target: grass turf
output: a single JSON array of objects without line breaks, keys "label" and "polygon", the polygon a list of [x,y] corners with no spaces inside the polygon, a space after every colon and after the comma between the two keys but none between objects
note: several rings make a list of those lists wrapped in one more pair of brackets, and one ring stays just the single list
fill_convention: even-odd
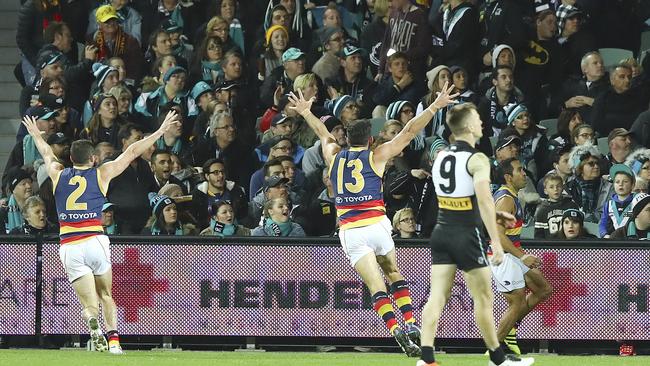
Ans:
[{"label": "grass turf", "polygon": [[[379,353],[321,353],[257,352],[253,353],[233,352],[196,352],[192,351],[174,352],[148,351],[127,351],[123,356],[115,356],[108,354],[99,354],[76,350],[48,350],[15,349],[11,350],[0,350],[0,365],[59,366],[96,365],[127,366],[135,365],[140,366],[152,365],[159,366],[240,365],[271,366],[362,366],[366,365],[377,366],[414,366],[417,360],[397,354]],[[624,358],[616,356],[557,356],[551,355],[539,356],[535,355],[536,361],[535,365],[584,366],[606,366],[616,365],[633,366],[650,364],[650,357],[639,356]],[[441,354],[437,360],[441,366],[487,366],[487,356],[478,355]]]}]

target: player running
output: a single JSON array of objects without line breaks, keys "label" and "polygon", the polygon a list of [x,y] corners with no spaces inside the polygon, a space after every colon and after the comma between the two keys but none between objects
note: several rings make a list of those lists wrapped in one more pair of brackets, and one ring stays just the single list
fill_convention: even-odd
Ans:
[{"label": "player running", "polygon": [[[122,354],[117,327],[117,318],[116,307],[112,297],[112,277],[110,257],[109,240],[104,234],[101,222],[102,207],[106,200],[105,196],[111,179],[121,174],[131,162],[153,145],[173,124],[178,123],[176,114],[173,110],[166,117],[158,130],[151,135],[131,145],[113,161],[94,167],[97,160],[92,143],[87,140],[79,140],[72,143],[70,153],[73,168],[65,168],[56,158],[51,148],[43,138],[36,124],[36,117],[25,116],[22,123],[33,138],[37,148],[44,160],[48,175],[52,179],[55,201],[60,224],[60,257],[68,277],[83,308],[82,315],[90,330],[91,342],[95,350],[102,352],[107,350],[113,354]],[[107,343],[98,321],[100,301],[108,337]]]},{"label": "player running", "polygon": [[[438,110],[452,103],[458,94],[449,95],[454,85],[448,88],[446,84],[434,102],[424,111],[409,121],[400,133],[391,140],[370,151],[369,147],[372,142],[370,120],[357,120],[348,125],[346,135],[350,147],[342,150],[335,138],[320,120],[311,113],[310,109],[314,99],[306,100],[299,89],[299,97],[292,93],[289,98],[295,110],[302,115],[321,141],[323,156],[330,169],[330,178],[336,193],[335,201],[340,229],[339,237],[344,251],[351,264],[360,276],[372,295],[374,309],[384,321],[391,334],[408,356],[416,356],[420,354],[419,344],[420,331],[415,322],[409,286],[397,267],[394,242],[391,236],[391,224],[385,213],[382,188],[382,178],[387,161],[400,153],[428,123]],[[406,330],[401,329],[397,322],[381,271],[390,284],[392,295],[402,314]]]},{"label": "player running", "polygon": [[[484,224],[492,241],[493,255],[491,261],[496,267],[502,262],[504,254],[497,228],[497,214],[490,190],[490,163],[486,156],[474,148],[475,144],[482,136],[482,123],[474,105],[468,103],[452,107],[447,114],[447,124],[456,142],[439,153],[432,167],[432,176],[439,204],[438,219],[431,236],[432,260],[429,298],[423,310],[422,321],[422,356],[416,366],[436,366],[433,348],[438,322],[443,309],[450,297],[457,268],[462,270],[473,300],[475,318],[489,352],[490,357],[489,366],[531,365],[535,362],[532,358],[520,359],[510,356],[506,357],[498,341],[493,318],[493,295],[491,285],[491,274],[486,255],[486,245],[480,234]],[[512,215],[499,213],[500,220],[513,221]]]},{"label": "player running", "polygon": [[[521,354],[516,337],[517,325],[536,305],[545,300],[552,294],[552,288],[538,268],[541,264],[540,259],[533,255],[525,254],[521,247],[520,236],[524,219],[524,213],[518,197],[518,192],[526,186],[526,174],[519,159],[513,158],[504,161],[499,164],[499,172],[504,183],[494,194],[494,199],[497,210],[507,212],[515,216],[517,222],[512,229],[498,224],[501,243],[506,253],[502,265],[491,267],[498,291],[502,293],[507,301],[508,307],[501,319],[497,332],[498,341],[505,342],[506,349],[517,355]],[[526,295],[526,287],[531,291]]]}]

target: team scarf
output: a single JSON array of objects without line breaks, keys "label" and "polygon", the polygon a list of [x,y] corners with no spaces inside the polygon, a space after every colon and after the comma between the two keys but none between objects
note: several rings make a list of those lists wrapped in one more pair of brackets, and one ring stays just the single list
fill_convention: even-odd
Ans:
[{"label": "team scarf", "polygon": [[597,204],[598,197],[600,189],[600,178],[594,179],[595,180],[586,181],[580,178],[576,178],[578,184],[581,190],[581,206],[583,212],[595,212]]},{"label": "team scarf", "polygon": [[[152,225],[151,228],[151,235],[163,235],[159,227],[158,229],[158,224],[156,220]],[[179,222],[177,222],[176,227],[174,234],[176,236],[181,236],[183,235],[183,231],[182,227]]]},{"label": "team scarf", "polygon": [[235,234],[236,230],[236,226],[233,224],[229,224],[223,223],[218,221],[213,218],[210,222],[210,227],[212,228],[215,235],[221,237],[228,236],[232,236]]},{"label": "team scarf", "polygon": [[182,148],[182,145],[181,138],[177,138],[173,146],[170,147],[165,144],[164,137],[160,137],[156,142],[156,148],[160,150],[164,150],[172,153],[175,155],[179,156]]},{"label": "team scarf", "polygon": [[292,231],[292,221],[283,222],[283,223],[276,222],[270,218],[267,218],[264,223],[264,231],[268,234],[272,236],[288,236]]},{"label": "team scarf", "polygon": [[24,219],[21,213],[16,199],[14,195],[12,194],[9,199],[7,209],[7,215],[8,221],[6,225],[6,233],[8,233],[15,228],[21,228],[24,224]]}]

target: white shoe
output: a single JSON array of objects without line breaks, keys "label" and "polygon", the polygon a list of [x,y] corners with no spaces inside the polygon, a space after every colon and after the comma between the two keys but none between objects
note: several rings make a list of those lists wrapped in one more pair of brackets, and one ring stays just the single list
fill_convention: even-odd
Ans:
[{"label": "white shoe", "polygon": [[533,365],[535,361],[534,358],[519,358],[512,355],[506,355],[506,360],[502,363],[498,365],[497,365],[490,360],[488,365],[491,366],[528,366]]},{"label": "white shoe", "polygon": [[124,353],[120,345],[119,344],[109,345],[109,353],[117,355],[121,355],[124,354]]},{"label": "white shoe", "polygon": [[105,337],[104,336],[98,321],[96,318],[90,318],[88,321],[88,326],[90,331],[90,335],[91,349],[99,352],[103,352],[108,350],[108,345]]}]

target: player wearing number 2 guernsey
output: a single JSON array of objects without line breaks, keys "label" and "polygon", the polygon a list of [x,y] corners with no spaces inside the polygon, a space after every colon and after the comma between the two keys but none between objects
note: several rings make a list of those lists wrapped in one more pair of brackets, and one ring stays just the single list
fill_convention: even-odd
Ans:
[{"label": "player wearing number 2 guernsey", "polygon": [[[70,158],[74,166],[66,169],[57,160],[51,148],[46,142],[37,126],[35,117],[27,116],[23,117],[23,123],[44,160],[47,173],[53,182],[53,189],[60,226],[60,245],[59,253],[63,266],[82,307],[82,315],[89,329],[91,348],[100,352],[108,350],[112,354],[122,354],[117,327],[117,310],[112,297],[112,277],[110,257],[109,238],[104,235],[101,220],[102,207],[106,202],[105,195],[110,181],[121,173],[175,124],[179,123],[175,112],[170,112],[161,124],[159,129],[145,139],[132,143],[113,161],[94,167],[97,160],[92,143],[87,140],[77,140],[71,145]],[[108,342],[104,334],[98,320],[100,303],[107,332]]]},{"label": "player wearing number 2 guernsey", "polygon": [[[394,242],[391,236],[391,224],[385,213],[382,188],[382,178],[387,161],[400,153],[432,118],[438,109],[446,107],[456,95],[449,96],[453,86],[449,89],[446,85],[433,104],[408,122],[402,131],[391,140],[370,151],[369,147],[372,141],[370,120],[354,121],[346,126],[346,138],[350,148],[342,150],[334,137],[319,119],[309,111],[315,98],[306,101],[299,89],[299,97],[292,93],[289,97],[294,110],[303,116],[320,140],[324,159],[329,167],[329,175],[336,194],[335,203],[340,226],[339,236],[344,253],[370,291],[374,308],[407,356],[420,356],[419,340],[420,330],[413,315],[413,309],[409,286],[397,267]],[[402,314],[405,329],[399,328],[394,309],[385,284],[385,279],[389,283],[393,299]]]}]

